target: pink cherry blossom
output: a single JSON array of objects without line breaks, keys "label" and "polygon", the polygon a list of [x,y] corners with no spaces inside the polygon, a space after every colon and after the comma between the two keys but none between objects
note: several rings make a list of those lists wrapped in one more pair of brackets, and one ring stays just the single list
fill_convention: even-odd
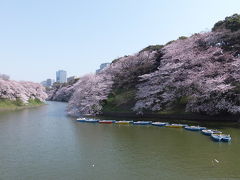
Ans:
[{"label": "pink cherry blossom", "polygon": [[145,111],[158,111],[172,107],[180,98],[185,97],[187,98],[186,107],[186,111],[210,114],[217,114],[222,112],[235,113],[239,113],[240,109],[239,102],[240,102],[239,95],[235,93],[236,86],[235,85],[240,83],[240,77],[239,73],[240,67],[240,58],[234,57],[232,52],[224,52],[219,43],[223,34],[210,32],[209,33],[197,34],[183,40],[178,40],[162,48],[164,53],[157,71],[147,74],[141,76],[141,83],[137,85],[138,90],[137,95],[137,102],[134,108],[136,112],[141,113]]},{"label": "pink cherry blossom", "polygon": [[19,99],[24,103],[28,103],[28,100],[31,99],[40,99],[38,100],[43,101],[47,98],[47,94],[45,93],[45,89],[41,84],[37,83],[22,81],[18,82],[13,80],[11,80],[4,78],[5,79],[0,78],[0,98],[3,99],[15,100]]}]

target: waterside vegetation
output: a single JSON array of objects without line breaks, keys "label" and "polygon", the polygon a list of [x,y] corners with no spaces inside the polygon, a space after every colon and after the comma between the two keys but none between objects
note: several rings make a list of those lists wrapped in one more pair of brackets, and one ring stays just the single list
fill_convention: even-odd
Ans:
[{"label": "waterside vegetation", "polygon": [[4,76],[0,76],[0,111],[8,110],[12,110],[38,106],[44,104],[45,99],[47,98],[47,93],[46,95],[45,89],[41,84],[32,82],[10,80],[10,78],[5,78],[7,77],[5,74]]},{"label": "waterside vegetation", "polygon": [[0,100],[0,111],[13,110],[23,109],[28,108],[36,107],[46,104],[38,99],[30,99],[29,98],[28,103],[24,103],[19,99],[15,100],[1,99]]}]

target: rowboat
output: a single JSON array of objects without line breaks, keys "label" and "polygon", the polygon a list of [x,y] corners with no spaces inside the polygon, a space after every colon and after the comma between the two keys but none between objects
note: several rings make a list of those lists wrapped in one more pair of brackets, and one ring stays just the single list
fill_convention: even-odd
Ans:
[{"label": "rowboat", "polygon": [[115,123],[115,120],[100,120],[99,123],[106,124],[110,124]]},{"label": "rowboat", "polygon": [[211,134],[211,138],[215,141],[219,142],[223,139],[222,138],[221,134]]},{"label": "rowboat", "polygon": [[100,121],[92,119],[88,119],[84,121],[87,123],[96,123]]},{"label": "rowboat", "polygon": [[206,129],[206,127],[194,126],[185,126],[186,131],[187,130],[194,131],[198,131]]},{"label": "rowboat", "polygon": [[135,125],[149,125],[153,122],[149,121],[137,121],[132,123]]},{"label": "rowboat", "polygon": [[119,124],[129,124],[133,122],[134,121],[117,121],[114,123]]},{"label": "rowboat", "polygon": [[155,126],[165,126],[169,123],[159,122],[153,122],[152,125]]},{"label": "rowboat", "polygon": [[186,126],[185,128],[186,130],[195,131],[199,131],[200,129],[196,126]]},{"label": "rowboat", "polygon": [[210,136],[212,134],[220,134],[223,132],[216,130],[208,129],[204,129],[203,131],[202,129],[202,134]]},{"label": "rowboat", "polygon": [[173,128],[181,128],[185,126],[186,125],[180,124],[167,124],[166,127]]},{"label": "rowboat", "polygon": [[229,135],[222,134],[222,141],[227,142],[231,141],[231,136]]},{"label": "rowboat", "polygon": [[211,134],[212,139],[215,141],[221,142],[219,141],[227,142],[231,141],[231,136],[230,135],[222,134]]},{"label": "rowboat", "polygon": [[80,122],[86,122],[86,118],[78,118],[77,121]]},{"label": "rowboat", "polygon": [[203,130],[208,129],[206,127],[202,127],[198,126],[198,127],[200,131]]}]

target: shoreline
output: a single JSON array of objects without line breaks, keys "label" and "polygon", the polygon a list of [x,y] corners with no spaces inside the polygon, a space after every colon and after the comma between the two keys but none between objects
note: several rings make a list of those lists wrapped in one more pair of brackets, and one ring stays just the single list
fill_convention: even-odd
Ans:
[{"label": "shoreline", "polygon": [[0,107],[0,112],[14,111],[17,110],[29,109],[38,107],[43,106],[48,104],[44,103],[43,104],[29,105],[21,106],[7,107]]},{"label": "shoreline", "polygon": [[185,121],[192,121],[211,122],[240,122],[240,116],[238,115],[218,116],[211,116],[196,114],[162,114],[146,113],[142,115],[138,115],[134,113],[126,112],[127,113],[121,112],[122,113],[116,112],[105,112],[100,115],[96,116],[97,117],[109,117],[126,118],[134,118],[139,119],[144,118],[155,118],[161,120],[166,120]]},{"label": "shoreline", "polygon": [[[89,116],[86,115],[85,117],[104,118],[121,118],[121,119],[125,118],[129,119],[131,118],[140,119],[138,120],[149,118],[162,120],[181,121],[186,121],[205,122],[225,122],[240,123],[240,115],[217,115],[213,116],[197,114],[189,113],[179,113],[165,114],[149,113],[145,113],[142,115],[137,115],[136,113],[132,112],[104,112],[101,114],[93,116],[89,115]],[[70,116],[73,117],[77,118],[77,116]],[[63,102],[61,101],[55,101],[58,102]]]}]

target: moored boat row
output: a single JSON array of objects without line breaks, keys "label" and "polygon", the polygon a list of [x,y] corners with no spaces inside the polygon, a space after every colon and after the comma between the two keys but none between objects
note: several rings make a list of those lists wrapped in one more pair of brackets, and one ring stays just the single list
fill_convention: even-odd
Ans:
[{"label": "moored boat row", "polygon": [[162,127],[173,128],[184,128],[185,130],[194,131],[201,131],[203,135],[211,136],[211,138],[215,141],[220,142],[220,141],[224,142],[228,142],[231,141],[231,137],[230,135],[222,134],[222,132],[217,130],[209,129],[205,128],[207,127],[195,126],[190,126],[186,124],[170,124],[166,122],[161,122],[143,121],[128,121],[124,120],[120,121],[112,120],[99,120],[82,118],[78,118],[77,121],[80,122],[92,123],[109,124],[121,124],[125,125],[129,124],[138,125],[150,125]]}]

